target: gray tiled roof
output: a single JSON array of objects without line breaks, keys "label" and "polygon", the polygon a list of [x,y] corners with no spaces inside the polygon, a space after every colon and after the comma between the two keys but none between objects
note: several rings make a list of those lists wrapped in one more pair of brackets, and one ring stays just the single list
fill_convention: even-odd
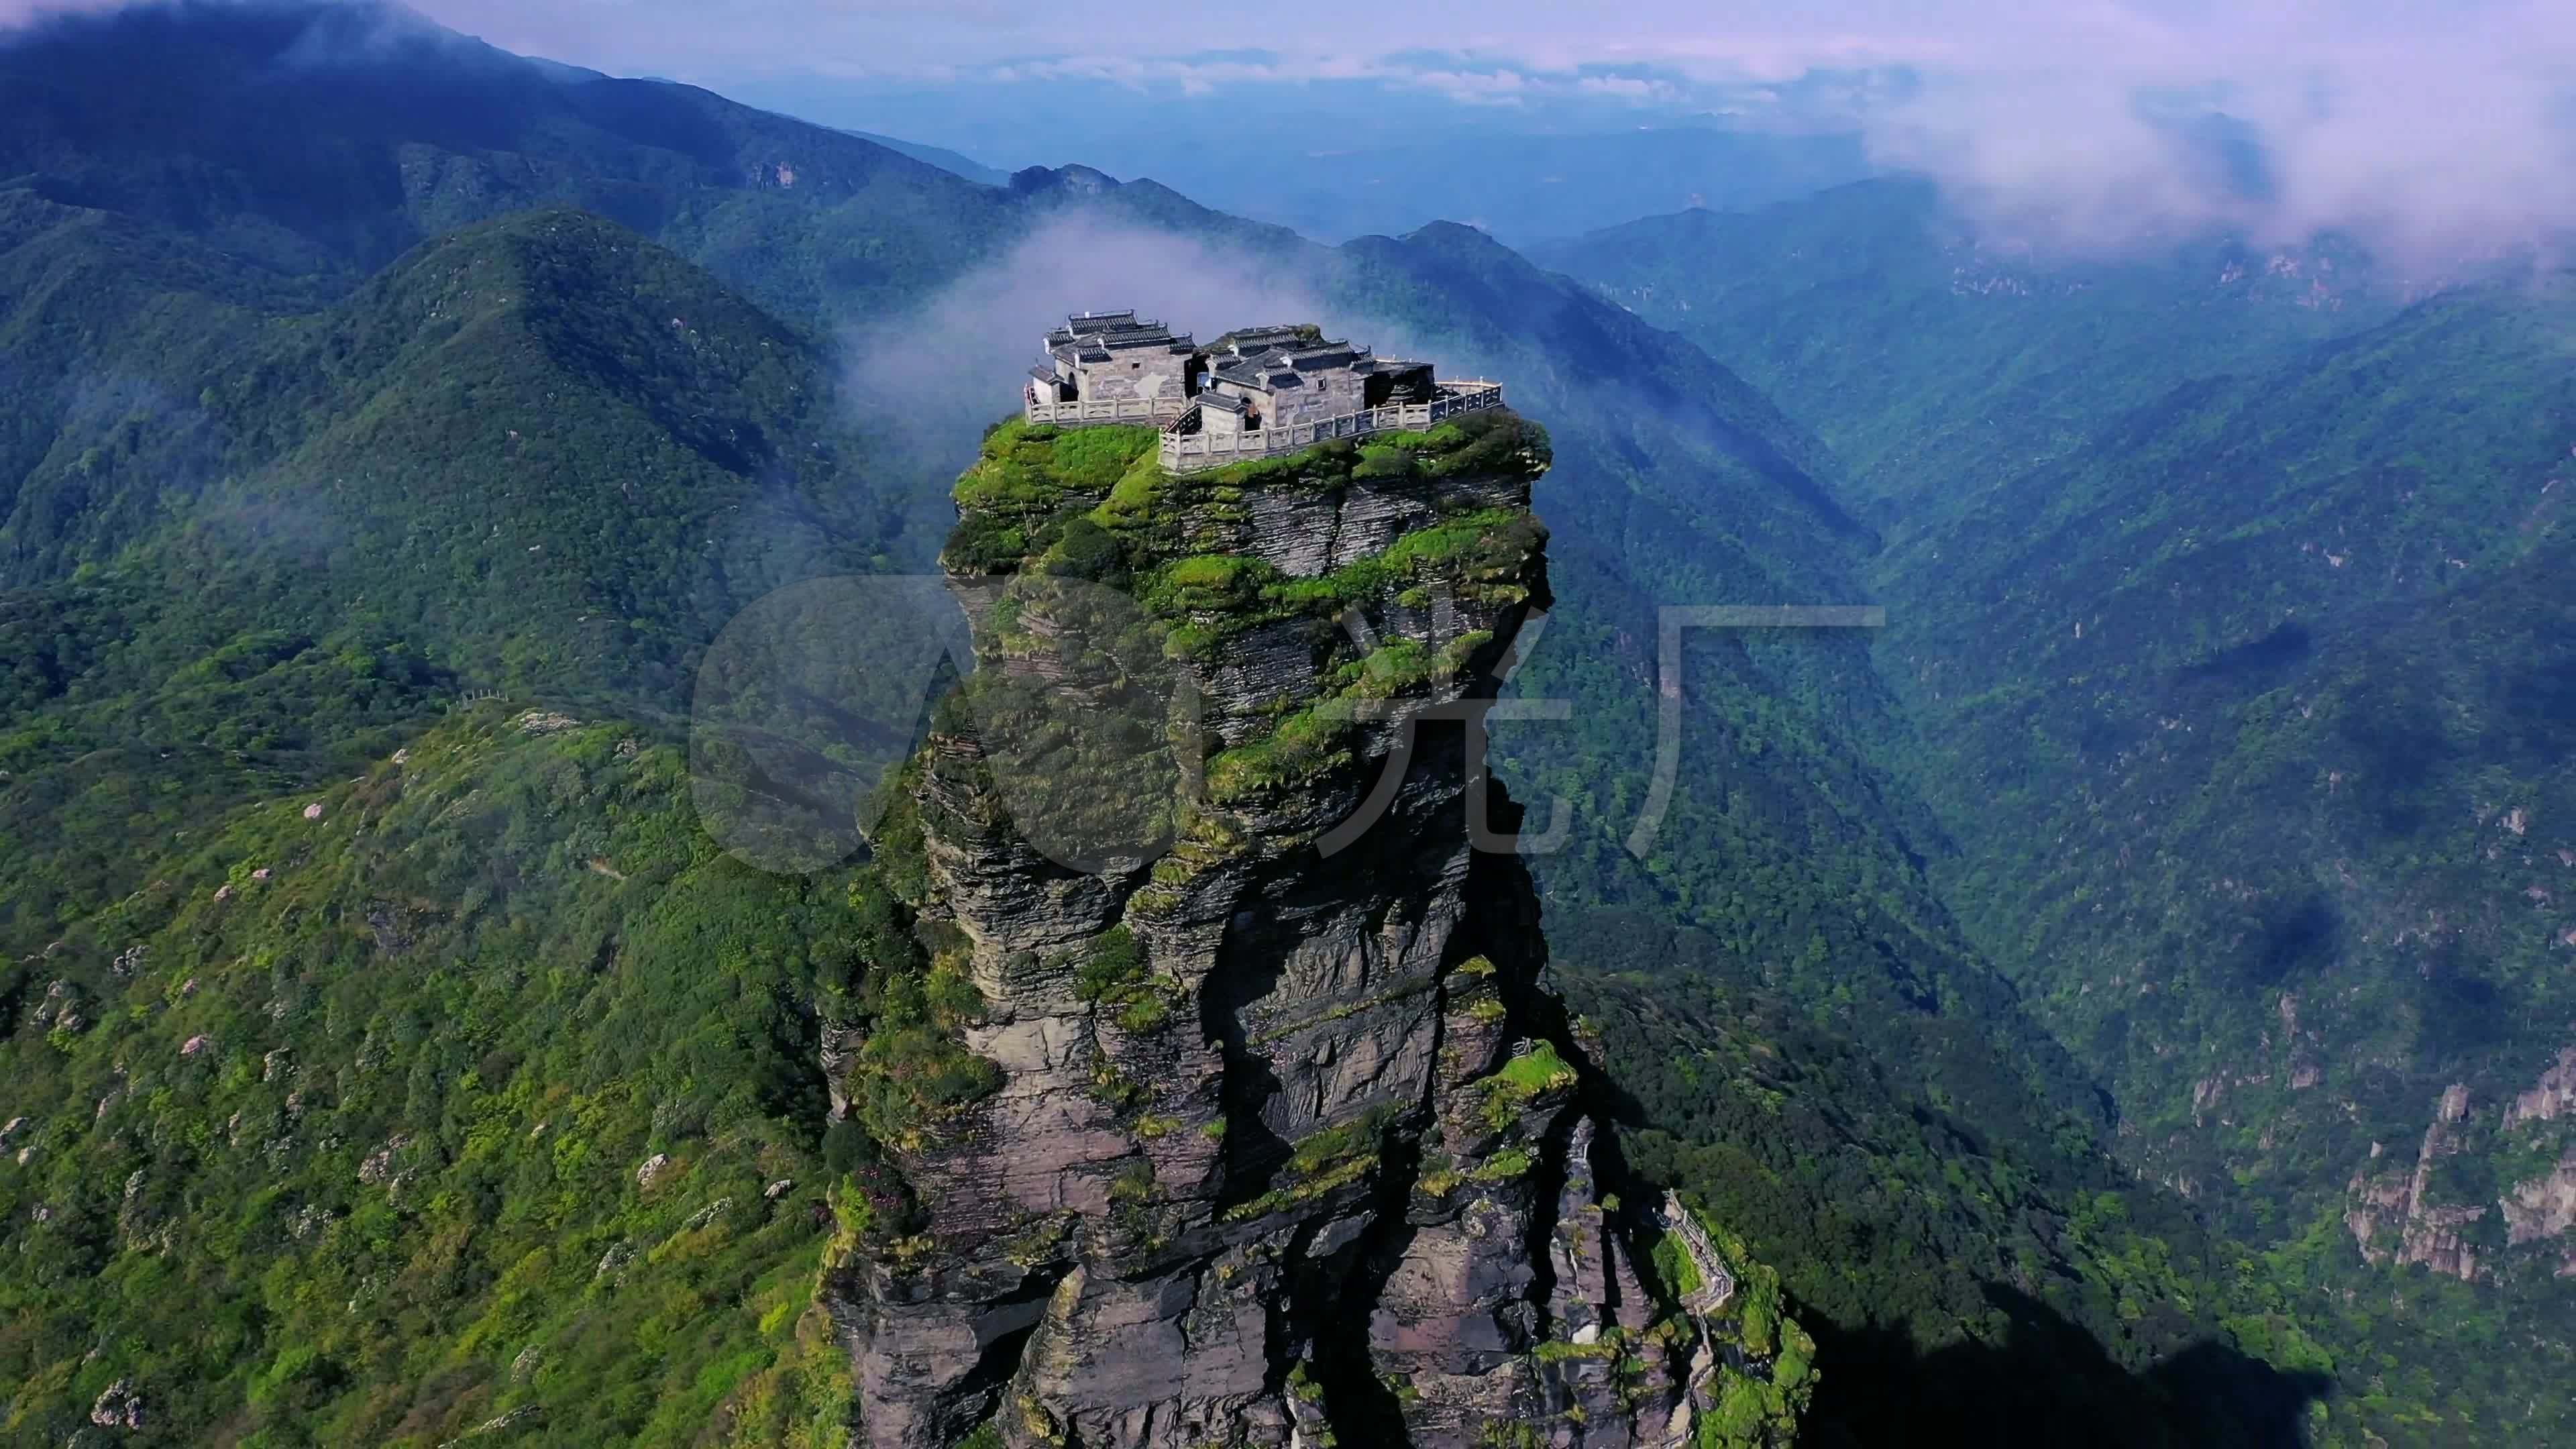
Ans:
[{"label": "gray tiled roof", "polygon": [[1305,334],[1300,327],[1293,325],[1271,325],[1237,329],[1225,339],[1235,351],[1249,355],[1275,347],[1303,341]]},{"label": "gray tiled roof", "polygon": [[1078,348],[1084,361],[1102,360],[1086,354],[1154,348],[1162,349],[1176,356],[1196,351],[1195,341],[1187,334],[1173,334],[1161,322],[1150,319],[1140,320],[1131,312],[1072,314],[1066,327],[1048,332],[1045,341],[1050,350],[1072,361]]},{"label": "gray tiled roof", "polygon": [[[1429,364],[1375,356],[1367,346],[1327,337],[1312,325],[1270,325],[1241,328],[1223,335],[1205,359],[1211,376],[1253,397],[1301,387],[1320,376],[1341,372],[1365,376],[1428,372]],[[1149,353],[1185,357],[1200,351],[1190,334],[1169,332],[1161,321],[1125,311],[1068,314],[1065,326],[1046,334],[1050,355],[1067,366],[1096,366]],[[1222,410],[1242,412],[1244,400],[1206,392],[1199,397]],[[1042,364],[1030,374],[1041,381],[1055,381]]]}]

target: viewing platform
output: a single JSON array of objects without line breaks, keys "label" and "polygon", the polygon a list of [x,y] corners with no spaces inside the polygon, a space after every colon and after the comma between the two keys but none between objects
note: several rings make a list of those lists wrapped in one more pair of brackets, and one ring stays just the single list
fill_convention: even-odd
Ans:
[{"label": "viewing platform", "polygon": [[1160,460],[1166,472],[1187,473],[1298,451],[1335,438],[1356,438],[1387,431],[1425,430],[1450,417],[1503,406],[1502,384],[1494,381],[1464,380],[1440,384],[1440,393],[1427,403],[1389,405],[1311,421],[1229,434],[1185,433],[1167,425],[1160,437]]},{"label": "viewing platform", "polygon": [[1025,403],[1025,417],[1029,423],[1069,427],[1092,425],[1165,425],[1177,420],[1187,410],[1188,400],[1179,398],[1124,398],[1098,401],[1083,400],[1056,402],[1030,400]]}]

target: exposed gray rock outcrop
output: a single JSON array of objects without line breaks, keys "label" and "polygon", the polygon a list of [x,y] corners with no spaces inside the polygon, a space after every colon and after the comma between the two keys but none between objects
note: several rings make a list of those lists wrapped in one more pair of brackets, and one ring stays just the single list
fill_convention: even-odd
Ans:
[{"label": "exposed gray rock outcrop", "polygon": [[[1686,1360],[1699,1340],[1651,1269],[1652,1205],[1618,1201],[1615,1150],[1591,1113],[1589,1067],[1540,976],[1545,956],[1534,889],[1515,855],[1471,850],[1467,814],[1486,783],[1453,710],[1493,693],[1496,667],[1546,587],[1541,533],[1525,516],[1542,443],[1468,471],[1422,472],[1329,488],[1273,470],[1200,474],[1153,525],[1189,554],[1259,559],[1289,578],[1366,565],[1420,530],[1472,515],[1472,547],[1415,550],[1357,597],[1365,629],[1321,611],[1257,610],[1247,594],[1166,617],[1195,640],[1177,656],[1205,743],[1180,749],[1167,851],[1077,871],[1030,844],[995,782],[996,762],[972,728],[942,727],[918,768],[924,924],[981,996],[959,1043],[991,1071],[991,1090],[888,1149],[916,1207],[905,1232],[844,1242],[824,1296],[854,1356],[867,1446],[934,1449],[982,1428],[1010,1446],[1681,1444],[1694,1423]],[[982,668],[1080,684],[1040,589],[1019,593],[1004,641],[989,579],[975,583]],[[1391,767],[1399,779],[1376,822],[1339,851],[1321,849]],[[1299,715],[1338,689],[1343,712],[1324,728]]]}]

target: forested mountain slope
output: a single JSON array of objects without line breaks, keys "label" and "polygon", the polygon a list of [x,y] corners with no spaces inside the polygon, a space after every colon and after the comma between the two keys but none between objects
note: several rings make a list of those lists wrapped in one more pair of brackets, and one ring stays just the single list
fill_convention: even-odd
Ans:
[{"label": "forested mountain slope", "polygon": [[1995,255],[1902,183],[1870,183],[1745,218],[1696,214],[1639,222],[1547,253],[1630,306],[1721,349],[1854,468],[1856,506],[1894,541],[1864,571],[1891,618],[1876,657],[1909,730],[1868,747],[1898,794],[1930,805],[1934,891],[2115,1100],[2125,1156],[2265,1252],[2266,1274],[2323,1314],[2378,1394],[2419,1397],[2447,1425],[2544,1438],[2564,1408],[2519,1386],[2561,1374],[2569,1352],[2564,1051],[2576,1043],[2551,815],[2564,789],[2551,747],[2570,418],[2566,282],[2543,273],[2409,299],[2407,285],[2347,249],[2256,254],[2216,241],[2168,256],[2089,264]]},{"label": "forested mountain slope", "polygon": [[9,1438],[61,1443],[107,1415],[127,1443],[437,1444],[493,1420],[495,1397],[513,1395],[517,1443],[785,1443],[808,1374],[828,1416],[838,1357],[809,1307],[823,1193],[810,1005],[817,984],[847,970],[867,931],[833,878],[770,878],[721,855],[694,826],[680,753],[625,726],[493,705],[463,713],[364,764],[357,780],[267,795],[155,849],[150,882],[6,969],[5,998],[19,1027],[1,1047],[12,1163],[0,1178],[11,1260],[0,1351]]},{"label": "forested mountain slope", "polygon": [[[2555,1359],[2569,1352],[2566,1225],[2549,1206],[2566,1178],[2562,1053],[2576,1043],[2565,891],[2565,464],[2576,441],[2564,289],[2449,294],[2266,375],[2197,384],[2129,417],[2081,455],[2007,483],[1884,565],[1889,590],[1907,599],[1883,657],[1955,754],[1927,759],[1924,780],[1968,843],[1946,895],[2022,977],[2060,1033],[2119,1094],[2132,1153],[2252,1239],[2305,1238],[2328,1259],[2406,1264],[2397,1315],[2459,1311],[2473,1325],[2501,1298]],[[2492,1285],[2473,1299],[2438,1278]]]},{"label": "forested mountain slope", "polygon": [[[819,350],[669,253],[585,212],[551,209],[470,228],[427,245],[329,310],[235,325],[229,351],[156,349],[157,330],[95,358],[161,372],[180,397],[139,378],[126,397],[93,411],[22,475],[5,537],[19,580],[31,582],[157,539],[174,549],[167,565],[217,571],[253,568],[306,607],[344,606],[368,592],[378,609],[472,637],[482,673],[500,672],[496,650],[510,635],[585,613],[624,629],[672,631],[674,613],[720,621],[796,566],[764,567],[759,550],[853,544],[861,560],[900,524],[846,484],[856,464],[828,442],[851,436],[835,407],[832,366]],[[506,552],[491,541],[505,511],[519,528]],[[203,300],[172,291],[181,318]]]},{"label": "forested mountain slope", "polygon": [[[812,1009],[871,948],[842,875],[766,876],[725,855],[699,820],[677,731],[697,649],[746,604],[791,578],[868,568],[902,540],[860,475],[828,360],[800,333],[614,222],[564,207],[511,215],[431,240],[327,308],[264,313],[221,296],[221,255],[146,221],[42,203],[54,276],[116,275],[151,304],[96,316],[66,353],[105,369],[152,369],[193,406],[122,414],[86,458],[48,447],[22,483],[10,537],[28,584],[0,594],[7,688],[0,779],[9,890],[1,923],[10,1241],[9,1432],[58,1439],[110,1419],[139,1442],[441,1443],[499,1416],[527,1442],[782,1442],[807,1426],[829,1443],[847,1409],[846,1368],[810,1305],[829,1174],[816,1170],[825,1096]],[[163,352],[155,329],[211,314],[232,325]],[[40,288],[11,298],[17,320],[79,321]]]},{"label": "forested mountain slope", "polygon": [[1533,255],[1725,359],[1835,450],[1866,515],[1903,528],[1940,511],[1954,493],[2066,454],[2112,417],[2196,376],[2263,366],[2313,341],[2363,328],[2392,310],[2391,278],[2348,244],[2272,250],[2223,239],[2199,240],[2164,254],[2073,261],[2000,242],[1952,217],[1928,181],[1892,178],[1860,182],[1747,214],[1697,210],[1647,219],[1534,249]]},{"label": "forested mountain slope", "polygon": [[[704,837],[669,749],[698,650],[742,606],[795,578],[918,566],[972,433],[932,437],[838,389],[837,328],[936,316],[942,288],[1064,220],[1210,244],[1306,295],[1352,335],[1500,378],[1556,444],[1535,508],[1552,527],[1556,610],[1516,690],[1573,702],[1569,721],[1511,724],[1499,764],[1538,825],[1563,795],[1575,832],[1538,870],[1558,967],[1602,1015],[1637,1154],[1771,1261],[1825,1351],[1818,1432],[1872,1443],[1908,1424],[1972,1431],[2012,1385],[2053,1384],[2003,1417],[2036,1440],[2111,1406],[2131,1443],[2280,1442],[2337,1363],[2262,1267],[2111,1163],[2105,1100],[1960,927],[1934,875],[1948,828],[1900,768],[1918,728],[1859,638],[1771,632],[1690,637],[1683,778],[1652,852],[1624,850],[1654,757],[1660,605],[1868,602],[1881,551],[1832,448],[1708,353],[1460,226],[1325,248],[1075,167],[981,188],[865,143],[671,86],[585,77],[345,10],[175,6],[64,24],[3,49],[0,329],[27,362],[0,380],[6,470],[4,811],[13,1152],[28,1146],[12,1230],[54,1255],[10,1310],[25,1425],[76,1423],[120,1377],[136,1380],[170,1438],[443,1443],[504,1402],[547,1409],[510,1427],[548,1442],[774,1441],[789,1417],[835,1413],[830,1365],[785,1283],[820,1249],[811,1187],[869,1171],[849,1131],[816,1175],[825,1084],[805,1015],[886,927],[840,879],[755,880]],[[278,1048],[335,1082],[327,1127],[270,1134]],[[151,108],[117,100],[132,55],[194,61],[188,81]],[[731,1175],[685,1204],[635,1175],[648,1151]],[[291,1289],[303,1273],[384,1310],[342,1326]],[[584,1129],[602,1148],[556,1160],[559,1102],[617,1117]],[[145,1090],[96,1109],[124,1073],[213,1072],[212,1086]],[[313,1245],[235,1216],[246,1197],[313,1217]],[[180,1243],[205,1325],[160,1311]],[[583,1254],[527,1261],[537,1201]],[[148,1286],[120,1304],[82,1297],[89,1272]],[[134,1230],[107,1199],[150,1158]],[[2366,1411],[2383,1428],[2423,1396],[2409,1382]],[[251,1188],[249,1156],[282,1135],[268,1187]],[[804,1184],[749,1207],[753,1174]],[[108,1332],[149,1348],[82,1358]],[[600,1396],[595,1428],[556,1413]]]},{"label": "forested mountain slope", "polygon": [[[11,801],[103,808],[139,789],[207,805],[230,777],[243,788],[345,762],[344,730],[380,729],[464,691],[541,687],[559,699],[614,695],[630,707],[679,708],[695,648],[751,600],[799,576],[864,567],[897,542],[895,520],[858,488],[825,363],[801,341],[688,265],[597,217],[557,210],[499,221],[435,242],[328,312],[264,319],[237,316],[193,377],[180,372],[200,349],[98,354],[101,365],[159,369],[190,406],[139,389],[120,409],[78,418],[21,482],[5,538],[24,588],[8,596],[14,653],[7,760]],[[11,833],[13,917],[34,934],[57,912],[98,905],[138,883],[149,857],[100,819],[98,834]],[[102,750],[183,745],[192,764],[164,769]]]},{"label": "forested mountain slope", "polygon": [[[553,203],[578,206],[664,240],[738,281],[754,265],[774,290],[763,299],[790,309],[903,297],[922,275],[949,272],[974,252],[1003,205],[999,192],[852,134],[803,124],[668,82],[621,80],[519,58],[440,29],[392,5],[180,1],[49,20],[0,49],[0,174],[57,201],[167,223],[259,265],[356,281],[428,236],[506,211]],[[902,232],[878,224],[885,212],[916,223]]]},{"label": "forested mountain slope", "polygon": [[[1754,1057],[1702,1059],[1718,1079],[1683,1088],[1669,1076],[1670,1038],[1614,1031],[1629,1053],[1609,1061],[1674,1140],[1702,1145],[1658,1160],[1745,1230],[1803,1301],[1832,1306],[1805,1319],[1847,1369],[1818,1388],[1819,1428],[1870,1440],[1910,1421],[1975,1433],[1988,1415],[1956,1387],[1956,1358],[1986,1344],[1994,1385],[2048,1382],[2088,1386],[2021,1404],[2034,1438],[2053,1412],[2092,1416],[2106,1397],[2126,1402],[2128,1443],[2264,1441],[2283,1412],[2300,1419],[2312,1388],[2255,1367],[2257,1389],[2207,1418],[2127,1374],[2212,1340],[2246,1342],[2301,1370],[2325,1360],[2267,1295],[2231,1293],[2232,1258],[2148,1188],[2127,1181],[2103,1151],[2101,1098],[1950,921],[1919,868],[1939,826],[1868,759],[1869,741],[1908,732],[1854,631],[1695,631],[1685,641],[1683,770],[1656,843],[1642,860],[1626,850],[1655,757],[1658,612],[1666,604],[1860,601],[1877,540],[1836,502],[1830,456],[1757,393],[1679,338],[1646,326],[1464,227],[1322,249],[1207,213],[1159,188],[1085,180],[1091,205],[1270,255],[1369,325],[1464,371],[1506,378],[1516,405],[1551,421],[1556,460],[1536,499],[1549,528],[1555,608],[1516,692],[1569,701],[1568,721],[1497,724],[1498,765],[1540,829],[1560,794],[1573,811],[1564,848],[1534,857],[1559,967],[1580,981],[1645,970],[1593,1000],[1767,1013]],[[1700,1089],[1745,1102],[1771,1096],[1770,1062],[1808,1094],[1813,1115],[1714,1124]],[[1853,1198],[1837,1164],[1856,1161],[1904,1190]],[[1856,1081],[1839,1063],[1871,1054],[1885,1075]],[[1744,1150],[1776,1154],[1761,1173],[1741,1170]],[[2034,1293],[2026,1312],[2001,1306],[2003,1289]]]},{"label": "forested mountain slope", "polygon": [[324,305],[330,288],[274,274],[160,224],[119,213],[61,204],[23,183],[0,185],[0,432],[0,577],[20,585],[63,571],[66,551],[107,554],[152,523],[154,499],[167,480],[182,488],[203,484],[215,447],[194,420],[196,394],[223,356],[253,346],[268,315]]}]

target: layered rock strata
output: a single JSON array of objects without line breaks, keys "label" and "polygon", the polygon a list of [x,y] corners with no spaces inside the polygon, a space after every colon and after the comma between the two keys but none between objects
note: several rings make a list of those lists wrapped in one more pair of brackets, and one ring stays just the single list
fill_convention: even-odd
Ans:
[{"label": "layered rock strata", "polygon": [[998,429],[957,491],[964,518],[944,560],[975,621],[979,670],[943,712],[878,848],[918,951],[908,967],[880,963],[843,1096],[902,1185],[852,1203],[825,1296],[854,1354],[865,1444],[893,1449],[950,1445],[1675,1445],[1691,1442],[1710,1356],[1696,1321],[1652,1269],[1658,1220],[1642,1192],[1623,1205],[1614,1144],[1592,1111],[1592,1070],[1543,978],[1537,897],[1515,854],[1471,848],[1472,812],[1507,830],[1517,812],[1486,779],[1466,724],[1546,590],[1543,538],[1528,497],[1548,458],[1538,429],[1503,413],[1460,426],[1173,479],[1154,466],[1150,432]]}]

